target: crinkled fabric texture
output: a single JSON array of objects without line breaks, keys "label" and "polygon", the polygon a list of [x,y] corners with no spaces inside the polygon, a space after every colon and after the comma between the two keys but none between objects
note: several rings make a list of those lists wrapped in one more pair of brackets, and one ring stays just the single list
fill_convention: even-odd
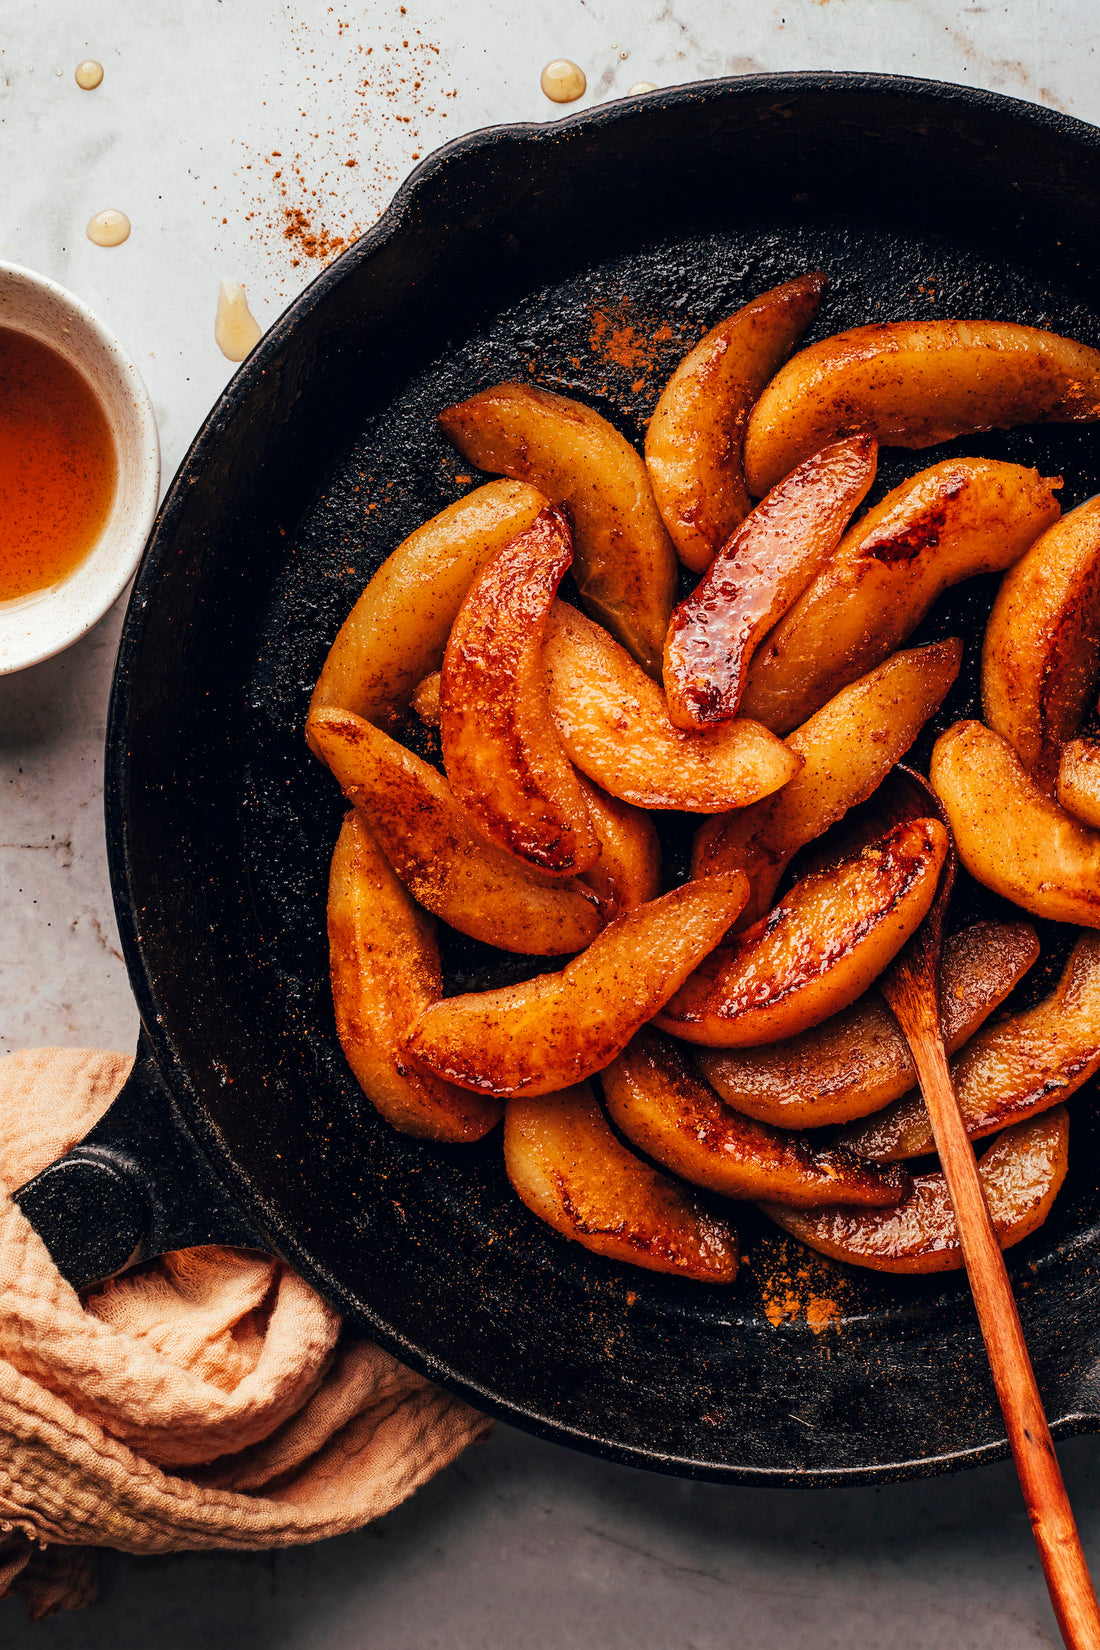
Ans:
[{"label": "crinkled fabric texture", "polygon": [[79,1296],[60,1275],[9,1194],[81,1138],[109,1106],[130,1071],[130,1057],[93,1050],[45,1049],[0,1058],[0,1597],[22,1593],[34,1618],[86,1604],[95,1596],[90,1547],[108,1546],[134,1554],[218,1547],[252,1549],[311,1541],[360,1526],[393,1507],[490,1428],[487,1419],[407,1369],[372,1344],[342,1333],[339,1316],[284,1263],[256,1253],[212,1247],[176,1252]]}]

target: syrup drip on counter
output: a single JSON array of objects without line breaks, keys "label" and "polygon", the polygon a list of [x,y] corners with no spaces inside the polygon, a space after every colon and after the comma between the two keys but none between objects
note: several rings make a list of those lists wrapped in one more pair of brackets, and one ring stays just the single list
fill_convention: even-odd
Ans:
[{"label": "syrup drip on counter", "polygon": [[220,284],[214,330],[216,343],[226,359],[236,362],[244,360],[262,337],[262,329],[249,309],[243,284],[230,280],[223,280]]},{"label": "syrup drip on counter", "polygon": [[71,573],[90,551],[109,517],[115,493],[118,467],[114,439],[103,409],[83,374],[44,342],[9,328],[0,328],[0,602],[22,597],[54,585]]},{"label": "syrup drip on counter", "polygon": [[586,89],[586,78],[582,69],[571,60],[557,59],[546,64],[542,71],[540,79],[541,89],[550,100],[560,103],[572,102],[582,97]]},{"label": "syrup drip on counter", "polygon": [[113,247],[121,244],[129,238],[131,231],[131,223],[127,216],[117,209],[106,209],[91,217],[86,230],[87,238],[97,245],[103,247]]},{"label": "syrup drip on counter", "polygon": [[96,89],[101,83],[104,77],[104,72],[102,64],[95,60],[86,60],[78,65],[75,71],[75,79],[78,86],[82,89],[89,90]]}]

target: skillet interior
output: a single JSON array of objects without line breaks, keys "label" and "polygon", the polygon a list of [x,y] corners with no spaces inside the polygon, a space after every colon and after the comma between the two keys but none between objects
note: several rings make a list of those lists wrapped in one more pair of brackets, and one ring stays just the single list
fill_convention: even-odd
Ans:
[{"label": "skillet interior", "polygon": [[[121,647],[108,740],[108,833],[120,927],[143,1017],[174,1095],[236,1194],[328,1296],[402,1357],[482,1405],[562,1441],[668,1471],[761,1482],[822,1481],[944,1470],[1004,1452],[1000,1423],[964,1281],[883,1279],[821,1262],[747,1217],[748,1262],[733,1290],[706,1289],[619,1267],[557,1240],[507,1190],[496,1135],[476,1149],[432,1147],[396,1136],[364,1104],[334,1039],[323,926],[326,869],[343,807],[300,736],[307,697],[335,631],[371,572],[408,531],[477,481],[433,429],[439,407],[501,377],[522,377],[584,397],[637,440],[670,366],[712,321],[777,280],[819,265],[834,283],[812,337],[865,321],[917,315],[990,315],[1044,324],[1100,346],[1100,303],[1090,279],[1100,247],[1100,177],[1093,129],[996,96],[882,78],[785,76],[694,86],[541,128],[505,128],[463,140],[426,162],[379,226],[312,285],[233,380],[175,479],[139,575]],[[1093,1099],[1074,1100],[1070,1177],[1048,1225],[1011,1257],[1040,1383],[1061,1431],[1100,1427],[1091,1373],[1100,1337],[1092,1326],[1100,1236]],[[1010,457],[1065,476],[1065,509],[1098,490],[1100,434],[1055,427],[980,438],[922,455],[885,453],[875,494],[952,449]],[[968,636],[968,665],[937,726],[974,711],[976,649],[993,581],[945,600],[922,634]],[[448,989],[477,989],[525,966],[459,940],[447,949]],[[955,900],[959,916],[985,911],[990,900],[972,887]],[[1052,967],[1064,936],[1044,934]]]}]

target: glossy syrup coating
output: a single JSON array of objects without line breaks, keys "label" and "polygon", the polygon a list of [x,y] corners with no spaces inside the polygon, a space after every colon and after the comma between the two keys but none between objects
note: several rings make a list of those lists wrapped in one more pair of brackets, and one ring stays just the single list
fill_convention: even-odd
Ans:
[{"label": "glossy syrup coating", "polygon": [[590,869],[600,851],[581,788],[552,719],[542,658],[543,635],[560,580],[572,561],[572,544],[567,522],[559,510],[548,506],[528,528],[504,546],[473,582],[456,617],[447,644],[441,677],[440,726],[444,765],[453,792],[488,839],[535,868],[565,875]]},{"label": "glossy syrup coating", "polygon": [[[835,1259],[880,1271],[902,1273],[934,1273],[961,1269],[964,1263],[950,1195],[942,1172],[916,1176],[910,1196],[891,1210],[856,1210],[829,1206],[814,1212],[788,1209],[774,1203],[760,1205],[768,1216],[803,1243]],[[1063,1183],[1068,1165],[1069,1118],[1065,1108],[1060,1106],[1002,1133],[981,1159],[979,1170],[995,1232],[1002,1249],[1019,1242],[1043,1224]]]},{"label": "glossy syrup coating", "polygon": [[[799,1036],[764,1047],[748,1049],[697,1049],[695,1058],[706,1078],[729,1104],[749,1116],[782,1128],[817,1128],[865,1117],[905,1095],[918,1081],[911,1054],[895,1018],[874,987],[848,1008]],[[957,1052],[999,1006],[1039,956],[1039,941],[1030,923],[982,921],[961,930],[946,940],[941,977],[941,1028],[948,1053]],[[850,1149],[860,1152],[859,1142],[853,1138]]]},{"label": "glossy syrup coating", "polygon": [[804,590],[836,550],[850,518],[874,481],[878,448],[872,438],[861,436],[828,445],[779,483],[724,544],[696,589],[673,610],[665,641],[663,673],[671,720],[682,728],[706,728],[729,720],[737,714],[753,650]]},{"label": "glossy syrup coating", "polygon": [[[1054,992],[1032,1009],[1004,1018],[971,1038],[952,1065],[952,1082],[970,1138],[981,1138],[1066,1100],[1100,1070],[1100,934],[1086,933],[1077,942]],[[935,1149],[928,1116],[919,1092],[915,1092],[840,1137],[849,1148],[877,1161],[894,1161],[923,1155]]]}]

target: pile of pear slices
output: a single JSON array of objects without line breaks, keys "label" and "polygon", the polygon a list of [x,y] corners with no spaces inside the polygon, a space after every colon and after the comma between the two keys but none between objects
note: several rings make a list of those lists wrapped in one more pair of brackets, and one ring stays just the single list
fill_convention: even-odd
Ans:
[{"label": "pile of pear slices", "polygon": [[[963,456],[925,468],[852,523],[875,477],[879,441],[913,449],[993,426],[1100,418],[1100,353],[1037,328],[982,321],[922,321],[865,326],[794,353],[827,288],[816,272],[777,286],[714,327],[675,370],[649,426],[644,457],[592,408],[528,384],[502,383],[442,412],[439,423],[469,463],[496,476],[420,527],[381,565],[337,635],[311,700],[306,737],[352,803],[333,856],[328,909],[332,987],[340,1042],[365,1095],[396,1130],[441,1141],[476,1141],[502,1119],[506,1170],[521,1199],[560,1233],[605,1256],[711,1283],[734,1279],[740,1251],[728,1207],[693,1190],[756,1202],[785,1229],[828,1255],[881,1270],[928,1273],[963,1264],[943,1174],[907,1168],[934,1148],[905,1039],[874,984],[928,912],[949,844],[939,820],[835,825],[874,793],[943,701],[961,666],[960,641],[903,647],[943,589],[977,573],[1005,573],[984,646],[985,723],[958,723],[937,742],[931,773],[967,869],[1020,908],[1083,928],[1057,989],[1030,1011],[990,1020],[1040,951],[1028,922],[980,922],[949,939],[942,972],[943,1031],[971,1136],[997,1135],[980,1167],[1001,1244],[1016,1243],[1044,1221],[1067,1170],[1067,1098],[1100,1068],[1100,748],[1077,736],[1099,672],[1100,503],[1060,516],[1055,480],[1019,465]],[[434,920],[506,951],[546,956],[549,971],[518,985],[443,999]],[[654,809],[700,814],[690,880],[663,894]],[[438,728],[443,773],[398,738],[413,714]],[[677,556],[701,581],[676,606]],[[583,611],[556,595],[571,567]]]}]

